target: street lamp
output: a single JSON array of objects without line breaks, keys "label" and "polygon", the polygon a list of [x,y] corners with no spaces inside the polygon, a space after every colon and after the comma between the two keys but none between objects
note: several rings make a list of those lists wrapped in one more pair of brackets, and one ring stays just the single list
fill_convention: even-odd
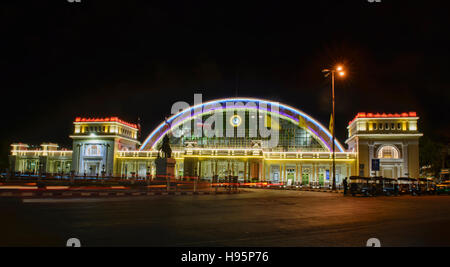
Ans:
[{"label": "street lamp", "polygon": [[332,86],[332,162],[333,166],[332,175],[333,178],[332,183],[332,190],[336,190],[335,159],[335,100],[334,85],[334,81],[335,73],[337,72],[339,76],[343,77],[345,74],[343,67],[340,65],[330,69],[323,69],[322,72],[325,73],[325,77],[328,77],[331,72]]}]

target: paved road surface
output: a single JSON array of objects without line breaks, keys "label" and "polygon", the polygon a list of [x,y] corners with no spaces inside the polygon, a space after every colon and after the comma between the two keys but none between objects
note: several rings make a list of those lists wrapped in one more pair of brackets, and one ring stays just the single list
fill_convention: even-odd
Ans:
[{"label": "paved road surface", "polygon": [[79,238],[83,246],[364,246],[368,238],[375,237],[380,239],[383,246],[450,246],[450,196],[444,196],[353,198],[331,193],[267,190],[250,190],[252,192],[234,195],[198,196],[162,196],[104,200],[88,199],[81,199],[70,201],[52,201],[44,203],[24,203],[17,201],[0,200],[0,209],[2,213],[0,223],[0,245],[29,246],[64,246],[67,239],[73,237]]}]

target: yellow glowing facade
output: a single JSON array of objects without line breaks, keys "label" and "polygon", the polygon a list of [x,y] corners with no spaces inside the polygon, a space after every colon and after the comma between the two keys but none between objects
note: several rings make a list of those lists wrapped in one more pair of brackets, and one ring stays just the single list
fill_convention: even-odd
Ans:
[{"label": "yellow glowing facade", "polygon": [[[61,172],[81,177],[113,176],[128,179],[132,177],[152,178],[156,173],[155,160],[158,156],[158,148],[163,137],[168,134],[175,161],[175,179],[190,179],[194,177],[208,180],[221,179],[231,176],[237,177],[239,181],[265,181],[295,185],[330,186],[332,179],[331,174],[333,155],[331,148],[331,136],[328,129],[308,115],[297,109],[278,103],[275,109],[263,109],[259,104],[275,104],[265,100],[239,98],[211,101],[199,106],[192,107],[192,115],[183,111],[172,116],[155,128],[141,144],[138,140],[139,126],[121,120],[116,117],[104,118],[76,118],[74,122],[73,141],[73,150],[61,150],[54,144],[44,144],[38,149],[31,148],[24,144],[13,144],[10,157],[13,172],[39,172],[56,173]],[[415,114],[383,115],[378,116],[360,113],[349,125],[348,150],[337,141],[335,155],[337,184],[341,183],[344,178],[353,175],[372,175],[368,170],[372,158],[382,158],[382,174],[389,176],[414,176],[418,149],[415,142],[421,134],[417,132],[417,118]],[[196,130],[189,126],[206,125],[212,112],[204,107],[211,104],[224,105],[220,112],[232,114],[223,121],[224,126],[230,126],[232,136],[218,136],[210,137],[189,135]],[[264,137],[257,134],[253,136],[247,128],[252,118],[261,119],[258,125],[277,130],[279,134],[277,146],[267,147]],[[252,100],[258,104],[256,108],[245,105]],[[43,168],[41,162],[55,162],[59,159],[60,163],[46,163]],[[227,105],[231,103],[243,102],[243,105]]]},{"label": "yellow glowing facade", "polygon": [[[419,138],[424,135],[418,131],[417,124],[419,118],[415,112],[387,114],[360,113],[349,123],[348,128],[349,137],[346,141],[349,147],[349,151],[356,151],[360,176],[380,176],[393,178],[404,177],[419,177]],[[376,171],[372,169],[372,163],[374,159],[380,161],[380,170]]]}]

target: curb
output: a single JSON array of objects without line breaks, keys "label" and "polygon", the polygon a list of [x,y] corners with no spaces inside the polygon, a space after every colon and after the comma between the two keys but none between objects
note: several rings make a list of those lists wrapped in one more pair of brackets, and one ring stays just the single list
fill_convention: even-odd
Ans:
[{"label": "curb", "polygon": [[295,189],[273,188],[250,188],[253,189],[262,189],[277,190],[281,191],[285,190],[294,191],[302,191],[317,192],[334,193],[343,194],[343,191],[336,190],[336,191],[321,189],[310,189],[312,188],[301,189],[299,188]]}]

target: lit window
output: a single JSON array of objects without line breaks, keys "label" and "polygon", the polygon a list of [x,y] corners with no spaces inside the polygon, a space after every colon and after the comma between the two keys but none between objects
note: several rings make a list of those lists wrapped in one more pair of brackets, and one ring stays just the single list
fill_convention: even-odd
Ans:
[{"label": "lit window", "polygon": [[398,149],[393,146],[383,146],[378,152],[378,158],[389,158],[398,159],[399,157],[399,153]]},{"label": "lit window", "polygon": [[88,145],[86,151],[85,155],[88,156],[101,156],[101,154],[100,147],[97,145]]}]

